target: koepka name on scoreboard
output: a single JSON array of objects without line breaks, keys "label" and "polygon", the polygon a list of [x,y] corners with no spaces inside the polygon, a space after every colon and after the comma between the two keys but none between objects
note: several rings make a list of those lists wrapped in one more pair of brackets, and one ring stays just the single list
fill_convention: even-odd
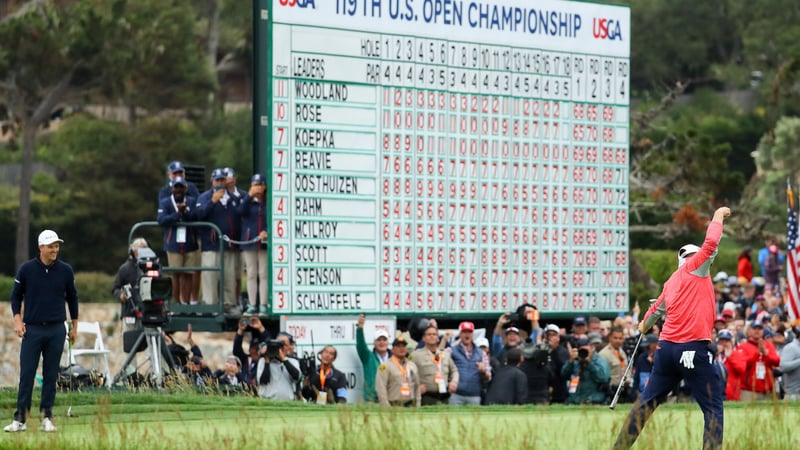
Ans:
[{"label": "koepka name on scoreboard", "polygon": [[295,146],[323,148],[335,148],[334,134],[332,130],[317,130],[313,129],[297,128],[295,131]]}]

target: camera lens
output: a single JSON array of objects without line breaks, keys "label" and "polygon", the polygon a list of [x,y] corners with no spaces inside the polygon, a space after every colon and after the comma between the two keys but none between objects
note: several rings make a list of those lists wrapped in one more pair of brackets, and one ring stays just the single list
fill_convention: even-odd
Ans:
[{"label": "camera lens", "polygon": [[589,354],[589,353],[588,349],[581,348],[579,349],[578,350],[578,356],[580,359],[584,359],[588,358]]}]

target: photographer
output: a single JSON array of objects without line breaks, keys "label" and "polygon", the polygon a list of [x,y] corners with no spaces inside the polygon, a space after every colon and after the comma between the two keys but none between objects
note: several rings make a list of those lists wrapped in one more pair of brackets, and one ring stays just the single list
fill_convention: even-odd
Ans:
[{"label": "photographer", "polygon": [[337,351],[333,346],[327,345],[323,349],[319,354],[320,366],[318,371],[314,371],[308,379],[307,384],[304,384],[303,393],[304,397],[309,401],[314,401],[318,404],[347,403],[347,383],[345,374],[333,367],[333,363],[337,356]]},{"label": "photographer", "polygon": [[576,341],[577,349],[568,344],[569,360],[562,368],[561,373],[562,377],[569,380],[569,395],[567,403],[572,404],[605,404],[610,376],[610,370],[605,359],[596,354],[594,347],[587,338],[583,337]]},{"label": "photographer", "polygon": [[561,369],[565,363],[569,360],[569,353],[566,346],[561,345],[561,336],[559,327],[553,324],[548,324],[545,328],[545,341],[548,346],[548,366],[551,373],[551,377],[549,383],[550,389],[550,403],[565,403],[568,397],[568,393],[565,379],[561,375]]},{"label": "photographer", "polygon": [[295,386],[300,376],[300,372],[287,358],[287,347],[282,340],[276,339],[259,343],[258,349],[259,359],[257,365],[257,377],[258,393],[261,397],[274,400],[293,400],[295,396]]},{"label": "photographer", "polygon": [[128,257],[118,270],[112,288],[112,295],[121,303],[120,318],[123,324],[123,332],[135,329],[137,325],[136,306],[133,302],[132,293],[133,286],[138,282],[139,276],[139,270],[137,264],[138,252],[140,248],[147,248],[149,243],[143,238],[140,237],[133,240],[129,247]]},{"label": "photographer", "polygon": [[539,322],[539,312],[534,306],[527,304],[522,304],[515,312],[505,313],[499,317],[493,332],[491,349],[494,356],[501,360],[503,359],[503,353],[506,349],[513,348],[520,348],[523,342],[530,338],[532,342],[536,342],[540,331]]},{"label": "photographer", "polygon": [[[268,336],[265,328],[258,317],[241,318],[233,341],[233,354],[241,360],[244,366],[243,371],[246,383],[251,386],[255,386],[257,378],[256,370],[259,359],[258,348],[259,342],[266,340]],[[247,355],[243,349],[244,332],[249,329],[251,333],[251,339]]]},{"label": "photographer", "polygon": [[527,402],[528,398],[528,381],[524,372],[518,367],[522,359],[522,351],[518,348],[511,348],[506,351],[503,359],[504,364],[494,376],[487,393],[486,404],[490,405],[497,404],[502,404],[521,405]]},{"label": "photographer", "polygon": [[531,342],[526,342],[522,349],[523,362],[519,365],[519,369],[525,374],[527,390],[524,403],[539,404],[549,404],[548,387],[553,375],[549,365],[549,346],[547,343],[535,344]]}]

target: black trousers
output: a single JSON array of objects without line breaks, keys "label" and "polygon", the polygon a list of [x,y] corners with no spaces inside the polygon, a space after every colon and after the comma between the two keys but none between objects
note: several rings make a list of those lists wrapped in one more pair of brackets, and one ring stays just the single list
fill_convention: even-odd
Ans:
[{"label": "black trousers", "polygon": [[64,346],[66,335],[66,329],[63,321],[52,323],[26,323],[26,333],[21,342],[20,357],[20,379],[18,391],[17,408],[14,414],[14,419],[20,422],[25,422],[30,412],[32,400],[32,391],[40,357],[42,358],[42,369],[43,381],[40,410],[46,418],[52,418],[52,409],[54,405],[56,392],[56,385],[59,369],[59,365]]}]

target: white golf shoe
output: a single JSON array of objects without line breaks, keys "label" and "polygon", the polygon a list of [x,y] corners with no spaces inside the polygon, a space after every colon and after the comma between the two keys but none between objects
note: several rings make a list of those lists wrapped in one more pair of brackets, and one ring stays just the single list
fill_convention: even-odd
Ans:
[{"label": "white golf shoe", "polygon": [[25,423],[17,421],[18,420],[13,420],[12,423],[4,427],[4,431],[7,432],[15,432],[26,431],[27,428]]},{"label": "white golf shoe", "polygon": [[52,422],[49,418],[44,418],[41,423],[40,428],[41,431],[46,432],[56,432],[57,428]]}]

